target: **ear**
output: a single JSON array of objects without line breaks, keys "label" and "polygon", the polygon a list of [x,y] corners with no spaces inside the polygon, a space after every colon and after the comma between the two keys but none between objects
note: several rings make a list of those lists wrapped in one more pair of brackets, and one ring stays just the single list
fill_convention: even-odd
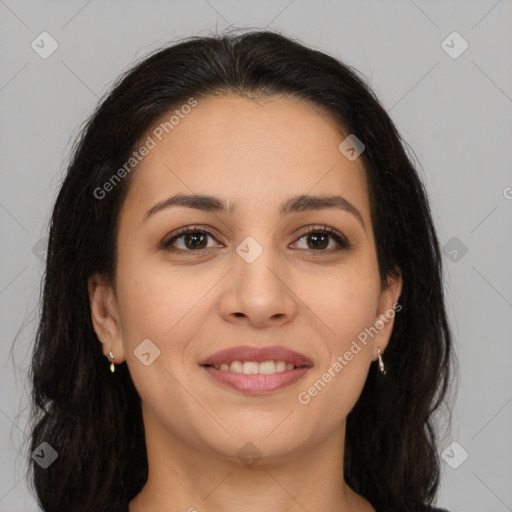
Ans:
[{"label": "ear", "polygon": [[395,316],[400,311],[402,307],[398,302],[402,289],[403,280],[400,270],[396,269],[392,274],[387,276],[385,285],[382,287],[378,305],[377,315],[375,321],[375,326],[378,331],[374,338],[374,343],[373,360],[375,361],[378,357],[378,348],[382,356],[389,342],[393,328]]},{"label": "ear", "polygon": [[88,289],[92,322],[95,331],[99,340],[102,345],[102,351],[106,357],[111,351],[114,356],[114,363],[125,362],[125,357],[122,339],[122,328],[119,320],[118,309],[115,293],[111,284],[101,274],[95,274],[88,279]]}]

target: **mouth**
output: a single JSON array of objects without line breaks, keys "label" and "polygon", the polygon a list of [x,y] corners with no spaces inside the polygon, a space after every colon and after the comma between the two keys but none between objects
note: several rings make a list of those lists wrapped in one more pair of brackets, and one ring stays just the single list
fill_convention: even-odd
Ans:
[{"label": "mouth", "polygon": [[293,363],[282,360],[274,361],[273,360],[261,362],[253,361],[237,361],[239,360],[228,363],[223,363],[215,365],[203,365],[223,371],[229,371],[235,373],[242,373],[246,375],[253,375],[257,374],[264,375],[279,373],[297,368]]},{"label": "mouth", "polygon": [[258,348],[246,346],[241,346],[219,352],[210,356],[200,363],[207,373],[211,377],[218,383],[245,394],[262,394],[274,392],[289,386],[298,382],[313,365],[310,359],[303,355],[282,347],[272,347]]}]

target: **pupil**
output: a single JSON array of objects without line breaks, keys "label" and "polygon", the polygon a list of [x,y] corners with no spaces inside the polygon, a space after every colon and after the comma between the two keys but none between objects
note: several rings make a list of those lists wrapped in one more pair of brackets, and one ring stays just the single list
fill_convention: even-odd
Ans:
[{"label": "pupil", "polygon": [[[186,244],[188,248],[198,248],[197,242],[201,243],[201,238],[204,238],[204,234],[198,233],[194,233],[192,234],[187,234],[186,237],[187,244]],[[187,243],[191,240],[193,240],[191,244]],[[203,247],[198,247],[201,248]]]}]

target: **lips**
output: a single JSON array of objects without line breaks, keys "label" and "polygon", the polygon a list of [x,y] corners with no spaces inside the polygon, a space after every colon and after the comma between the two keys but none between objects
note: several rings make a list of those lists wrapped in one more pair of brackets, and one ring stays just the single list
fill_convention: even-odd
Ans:
[{"label": "lips", "polygon": [[305,356],[299,353],[280,346],[274,346],[258,348],[247,346],[239,346],[218,352],[208,357],[199,364],[203,366],[213,366],[223,364],[230,364],[235,361],[248,362],[283,361],[292,364],[296,367],[309,367],[313,366],[312,361]]},{"label": "lips", "polygon": [[311,360],[300,353],[281,347],[276,346],[260,348],[245,346],[240,346],[218,352],[208,357],[200,363],[208,375],[219,384],[245,394],[259,395],[277,391],[296,383],[308,372],[313,365]]}]

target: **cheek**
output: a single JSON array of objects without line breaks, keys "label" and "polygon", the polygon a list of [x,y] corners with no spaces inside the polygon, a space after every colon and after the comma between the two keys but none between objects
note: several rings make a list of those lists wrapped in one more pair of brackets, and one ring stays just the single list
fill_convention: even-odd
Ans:
[{"label": "cheek", "polygon": [[172,417],[171,411],[176,408],[182,409],[184,416],[189,408],[193,409],[194,403],[183,390],[182,385],[191,374],[183,371],[187,364],[187,347],[196,341],[203,327],[205,312],[201,299],[205,293],[205,286],[210,282],[209,289],[219,279],[212,276],[202,279],[186,274],[174,273],[172,279],[157,267],[138,263],[136,272],[128,272],[120,266],[119,273],[120,278],[118,289],[120,311],[123,327],[123,342],[126,360],[132,379],[142,401],[162,422],[177,428],[176,419]]},{"label": "cheek", "polygon": [[[324,347],[321,359],[314,373],[300,388],[297,400],[305,415],[305,421],[312,424],[311,429],[319,435],[326,430],[336,430],[358,401],[366,380],[372,359],[372,350],[371,339],[364,337],[365,329],[374,324],[378,296],[376,286],[370,282],[357,281],[358,289],[354,290],[356,284],[341,280],[332,284],[329,300],[319,304],[323,322],[328,326],[328,330],[324,328],[322,340]],[[321,427],[317,424],[321,417]]]},{"label": "cheek", "polygon": [[[314,287],[309,290],[307,294],[310,298],[308,305],[323,322],[325,327],[324,332],[327,336],[329,348],[339,352],[348,344],[375,321],[380,293],[380,282],[375,272],[365,270],[360,268],[353,271],[343,271],[331,276],[324,284],[322,289]],[[325,291],[327,286],[328,292]]]},{"label": "cheek", "polygon": [[357,401],[364,386],[372,356],[371,338],[365,337],[365,330],[374,324],[380,295],[380,282],[377,273],[370,267],[366,270],[361,267],[353,272],[348,269],[329,278],[329,293],[313,287],[309,293],[310,301],[308,305],[322,320],[321,338],[324,348],[318,367],[315,372],[301,388],[302,395],[297,400],[312,411],[330,411],[328,417],[323,416],[327,423],[332,422],[332,427],[349,413]]},{"label": "cheek", "polygon": [[130,337],[136,336],[151,337],[163,344],[167,338],[174,338],[174,334],[190,322],[189,315],[202,296],[210,279],[196,276],[192,272],[182,273],[175,270],[171,272],[164,266],[154,264],[147,258],[141,258],[136,261],[132,258],[119,266],[119,284],[118,289],[120,312]]},{"label": "cheek", "polygon": [[[151,264],[142,260],[136,264],[132,261],[129,265],[119,266],[119,280],[118,293],[121,319],[123,327],[123,341],[127,362],[131,370],[139,374],[142,366],[137,358],[141,351],[139,347],[148,339],[157,347],[155,351],[158,355],[154,363],[147,367],[161,374],[166,382],[166,370],[175,375],[181,375],[184,368],[190,368],[190,346],[194,346],[208,328],[208,323],[204,321],[210,313],[209,308],[213,307],[209,298],[208,291],[212,292],[224,272],[197,272],[174,270],[170,272],[168,267]],[[129,272],[127,268],[136,268],[137,272]],[[150,383],[140,382],[146,388]],[[138,375],[133,375],[135,382]]]}]

